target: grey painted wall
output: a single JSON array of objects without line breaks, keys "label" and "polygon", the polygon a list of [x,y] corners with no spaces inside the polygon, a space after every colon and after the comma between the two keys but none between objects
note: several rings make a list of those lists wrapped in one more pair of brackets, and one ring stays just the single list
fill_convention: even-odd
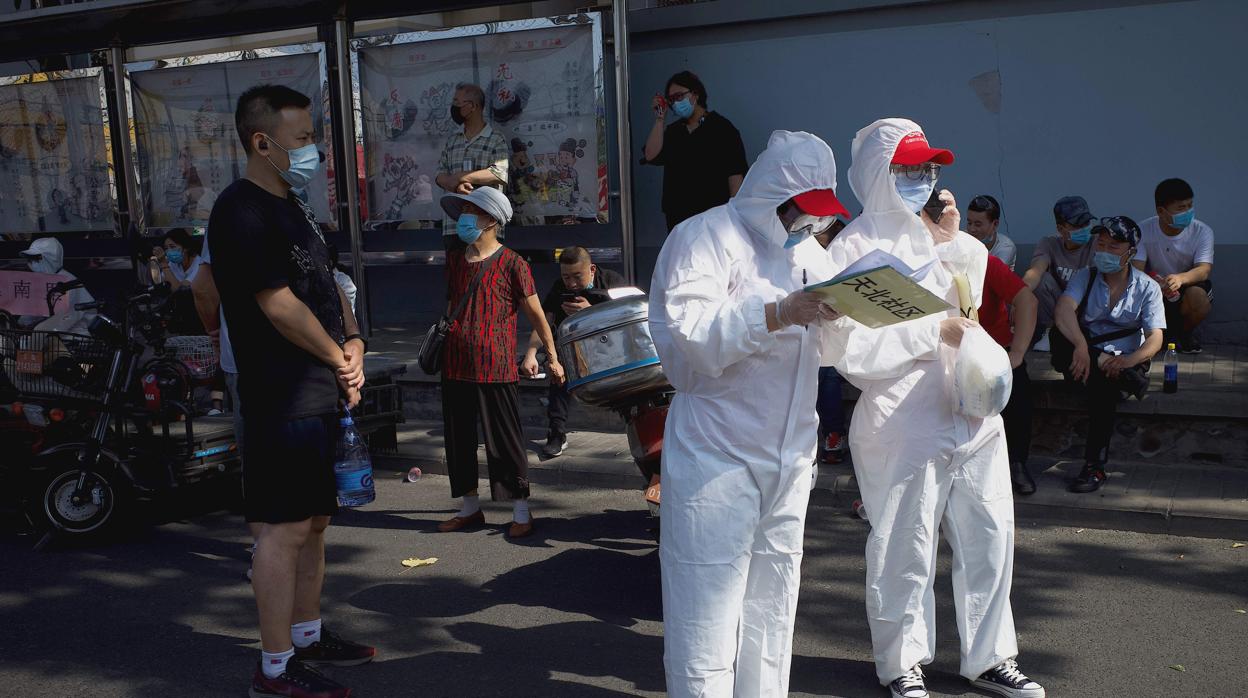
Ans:
[{"label": "grey painted wall", "polygon": [[[1108,3],[969,2],[871,10],[723,26],[650,31],[632,37],[632,122],[634,143],[639,150],[652,123],[648,100],[676,70],[692,69],[707,83],[711,106],[739,127],[751,159],[759,153],[772,129],[808,130],[825,138],[836,152],[842,198],[853,211],[858,206],[846,182],[850,142],[856,130],[882,116],[907,116],[922,124],[934,145],[952,148],[958,159],[941,180],[964,203],[978,193],[991,193],[1004,203],[1003,229],[1028,253],[1038,238],[1053,231],[1051,205],[1062,194],[1085,195],[1097,215],[1127,214],[1139,220],[1153,215],[1152,192],[1157,181],[1175,175],[1189,180],[1196,192],[1197,217],[1214,227],[1218,242],[1214,279],[1217,299],[1207,338],[1248,341],[1248,312],[1238,299],[1248,298],[1248,277],[1236,272],[1248,259],[1248,238],[1239,208],[1248,146],[1237,119],[1248,112],[1248,93],[1243,88],[1243,28],[1248,26],[1248,4],[1238,0],[1193,0],[1180,2]],[[640,166],[634,173],[640,278],[647,278],[666,231],[658,208],[662,170]],[[701,6],[711,24],[717,2]]]}]

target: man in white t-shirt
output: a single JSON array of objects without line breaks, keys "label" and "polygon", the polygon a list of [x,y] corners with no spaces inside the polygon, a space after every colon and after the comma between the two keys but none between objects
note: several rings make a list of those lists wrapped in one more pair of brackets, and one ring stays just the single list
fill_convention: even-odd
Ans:
[{"label": "man in white t-shirt", "polygon": [[1201,353],[1201,346],[1193,332],[1210,314],[1213,294],[1210,278],[1214,259],[1214,234],[1212,228],[1194,217],[1194,194],[1190,185],[1182,179],[1173,178],[1162,181],[1155,189],[1155,203],[1157,215],[1141,222],[1142,240],[1134,260],[1136,266],[1148,272],[1160,285],[1163,293],[1169,333],[1166,341],[1175,343],[1182,353]]}]

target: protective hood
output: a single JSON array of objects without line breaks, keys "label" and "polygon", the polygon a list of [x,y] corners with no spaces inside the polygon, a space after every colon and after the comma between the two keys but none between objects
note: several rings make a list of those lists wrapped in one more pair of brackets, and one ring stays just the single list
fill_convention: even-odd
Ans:
[{"label": "protective hood", "polygon": [[[938,255],[935,243],[921,218],[908,209],[896,189],[895,177],[890,171],[890,165],[900,141],[909,133],[922,130],[918,124],[908,119],[890,118],[879,120],[860,130],[851,145],[852,160],[848,173],[850,184],[864,210],[835,238],[842,243],[830,246],[829,250],[837,266],[843,268],[871,249],[879,249],[893,254],[917,270]],[[947,280],[936,279],[933,290],[946,284]],[[938,256],[943,260],[949,256],[947,252]],[[964,244],[952,245],[961,251]],[[961,233],[958,237],[970,237]]]},{"label": "protective hood", "polygon": [[19,254],[25,257],[42,256],[41,262],[35,262],[32,266],[32,271],[51,274],[59,272],[63,268],[64,254],[63,246],[57,239],[50,237],[36,239],[31,246]]},{"label": "protective hood", "polygon": [[776,208],[797,194],[817,189],[836,189],[836,168],[832,150],[823,140],[809,133],[778,130],[771,135],[766,148],[751,166],[736,196],[728,204],[750,232],[780,247],[788,240],[788,234],[776,213]]}]

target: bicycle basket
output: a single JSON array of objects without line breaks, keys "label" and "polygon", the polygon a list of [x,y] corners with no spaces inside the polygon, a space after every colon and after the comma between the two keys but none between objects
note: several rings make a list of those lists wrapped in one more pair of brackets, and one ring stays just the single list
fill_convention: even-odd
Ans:
[{"label": "bicycle basket", "polygon": [[171,352],[176,359],[185,365],[192,376],[197,379],[206,379],[211,378],[215,375],[218,363],[216,355],[213,349],[210,337],[206,336],[174,336],[166,339],[165,344],[166,349]]},{"label": "bicycle basket", "polygon": [[0,389],[12,390],[17,398],[65,398],[101,402],[105,397],[108,373],[115,351],[109,344],[93,337],[64,333],[0,329],[0,363],[3,375],[0,379]]}]

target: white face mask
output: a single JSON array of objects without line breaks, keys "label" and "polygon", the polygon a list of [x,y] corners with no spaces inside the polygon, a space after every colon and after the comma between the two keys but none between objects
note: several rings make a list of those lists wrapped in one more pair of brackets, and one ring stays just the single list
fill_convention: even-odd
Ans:
[{"label": "white face mask", "polygon": [[46,259],[31,260],[28,264],[30,271],[38,273],[51,274],[55,274],[58,270],[53,267],[51,262]]}]

